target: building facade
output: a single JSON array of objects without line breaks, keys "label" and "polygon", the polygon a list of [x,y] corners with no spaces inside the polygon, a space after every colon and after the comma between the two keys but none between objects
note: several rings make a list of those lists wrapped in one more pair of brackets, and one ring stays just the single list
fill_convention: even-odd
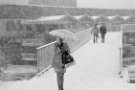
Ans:
[{"label": "building facade", "polygon": [[29,4],[40,5],[54,6],[63,7],[76,7],[77,5],[77,0],[29,0]]},{"label": "building facade", "polygon": [[29,0],[0,0],[0,5],[3,4],[10,4],[23,5],[27,5],[29,2]]},{"label": "building facade", "polygon": [[0,4],[10,4],[23,5],[29,5],[27,4],[34,5],[40,5],[51,6],[64,7],[76,7],[77,5],[77,0],[0,0]]}]

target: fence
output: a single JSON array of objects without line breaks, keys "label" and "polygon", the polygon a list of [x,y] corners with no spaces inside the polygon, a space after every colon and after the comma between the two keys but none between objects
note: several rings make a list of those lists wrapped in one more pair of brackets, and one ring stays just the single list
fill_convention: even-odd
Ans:
[{"label": "fence", "polygon": [[44,45],[40,47],[37,48],[37,65],[38,71],[41,71],[45,69],[51,65],[54,53],[54,44],[56,41],[53,42],[46,45]]}]

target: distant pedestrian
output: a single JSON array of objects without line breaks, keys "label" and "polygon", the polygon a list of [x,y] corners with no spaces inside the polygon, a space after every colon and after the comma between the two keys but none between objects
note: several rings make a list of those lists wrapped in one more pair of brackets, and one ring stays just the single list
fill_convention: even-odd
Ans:
[{"label": "distant pedestrian", "polygon": [[98,24],[95,24],[92,29],[91,33],[93,36],[93,42],[96,43],[98,42],[99,35]]},{"label": "distant pedestrian", "polygon": [[100,27],[100,29],[101,41],[103,44],[105,41],[105,37],[107,32],[107,28],[105,24],[102,24]]}]

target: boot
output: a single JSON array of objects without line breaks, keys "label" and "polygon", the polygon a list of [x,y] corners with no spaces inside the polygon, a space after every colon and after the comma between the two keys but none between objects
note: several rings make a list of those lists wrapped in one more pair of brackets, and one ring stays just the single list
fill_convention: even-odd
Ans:
[{"label": "boot", "polygon": [[59,90],[65,90],[61,88],[60,88]]}]

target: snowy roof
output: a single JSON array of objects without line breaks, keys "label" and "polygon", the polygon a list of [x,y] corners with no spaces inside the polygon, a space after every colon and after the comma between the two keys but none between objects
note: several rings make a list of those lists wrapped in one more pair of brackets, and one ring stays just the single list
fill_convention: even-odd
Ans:
[{"label": "snowy roof", "polygon": [[130,18],[130,16],[122,16],[123,19],[126,20]]},{"label": "snowy roof", "polygon": [[[69,18],[71,16],[65,15],[59,15],[55,16],[45,16],[47,17],[43,16],[37,19],[31,20],[25,20],[21,22],[24,24],[35,24],[40,23],[38,24],[51,23],[64,23],[64,21],[58,22],[58,20],[62,20],[63,18],[67,18],[68,17]],[[73,17],[71,17],[71,18],[72,18]]]},{"label": "snowy roof", "polygon": [[44,21],[55,20],[59,20],[65,17],[65,15],[60,15],[58,16],[53,16],[41,17],[38,19],[36,20],[39,21]]},{"label": "snowy roof", "polygon": [[121,19],[125,19],[124,20],[130,17],[128,16],[119,16],[116,15],[112,16],[108,16],[107,18],[111,20],[112,19],[119,19],[117,18]]},{"label": "snowy roof", "polygon": [[111,19],[112,19],[116,16],[109,16],[106,18]]},{"label": "snowy roof", "polygon": [[83,17],[83,15],[80,15],[76,16],[72,16],[76,19],[79,19]]},{"label": "snowy roof", "polygon": [[100,17],[101,16],[91,16],[92,19],[96,19]]},{"label": "snowy roof", "polygon": [[135,22],[135,16],[128,16],[130,17],[125,20],[128,22]]},{"label": "snowy roof", "polygon": [[122,20],[123,19],[122,16],[116,15],[114,16],[110,19],[115,20],[121,19]]},{"label": "snowy roof", "polygon": [[125,20],[122,16],[116,15],[114,16],[112,16],[114,17],[110,19],[110,22],[115,23],[119,23],[117,24],[121,23],[125,23]]},{"label": "snowy roof", "polygon": [[102,20],[107,20],[109,19],[105,16],[100,16],[97,18],[95,19]]},{"label": "snowy roof", "polygon": [[99,16],[91,16],[91,19],[95,20],[93,21],[99,23],[104,22],[108,22],[109,21],[107,17],[102,15],[97,15]]}]

